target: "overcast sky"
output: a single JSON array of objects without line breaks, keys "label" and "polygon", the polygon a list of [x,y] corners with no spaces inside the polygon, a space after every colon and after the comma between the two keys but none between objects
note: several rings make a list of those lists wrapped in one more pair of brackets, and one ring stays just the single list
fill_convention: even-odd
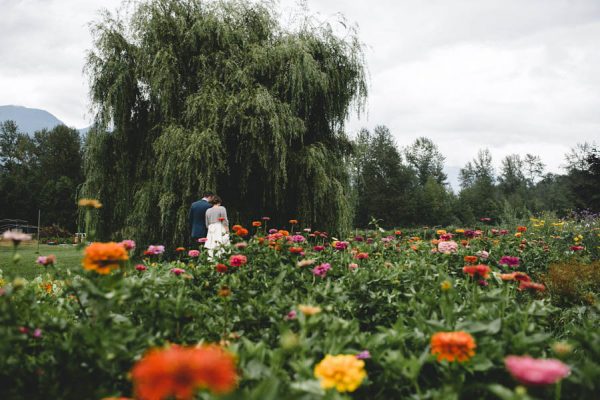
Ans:
[{"label": "overcast sky", "polygon": [[[577,142],[598,140],[600,133],[600,0],[307,0],[309,10],[334,23],[338,13],[344,14],[347,20],[358,25],[360,36],[366,47],[366,58],[370,75],[370,91],[366,115],[349,120],[348,129],[353,134],[362,126],[370,128],[380,124],[388,126],[402,147],[420,136],[427,136],[439,145],[449,168],[460,167],[475,156],[478,148],[489,147],[497,163],[506,154],[528,152],[540,155],[550,171],[558,171],[569,148]],[[86,50],[92,45],[87,23],[96,18],[101,7],[113,9],[121,3],[117,0],[0,0],[0,105],[13,104],[48,110],[69,125],[81,128],[90,124],[87,81],[82,72]],[[281,7],[283,16],[289,15],[296,6],[294,0],[282,0]]]}]

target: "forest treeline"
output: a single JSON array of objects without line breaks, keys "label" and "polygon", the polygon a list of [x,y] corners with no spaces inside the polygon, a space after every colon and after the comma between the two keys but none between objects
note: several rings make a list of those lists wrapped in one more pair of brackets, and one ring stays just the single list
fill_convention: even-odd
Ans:
[{"label": "forest treeline", "polygon": [[[496,172],[490,151],[484,148],[459,171],[460,190],[456,192],[452,189],[444,172],[444,157],[432,140],[422,137],[403,147],[397,144],[391,131],[386,126],[378,126],[372,131],[363,128],[350,143],[350,153],[344,161],[348,178],[346,189],[352,206],[353,226],[367,228],[375,219],[381,226],[394,227],[449,225],[469,225],[485,217],[504,223],[509,219],[522,218],[544,211],[553,211],[560,217],[577,210],[600,212],[600,152],[597,146],[587,143],[577,144],[565,156],[565,174],[547,173],[539,156],[530,154],[512,154],[501,160],[501,167]],[[36,132],[32,137],[20,132],[13,120],[0,124],[0,218],[20,218],[36,224],[38,208],[43,211],[43,225],[56,225],[72,232],[76,231],[78,216],[76,202],[84,177],[83,171],[85,144],[77,130],[63,126]]]}]

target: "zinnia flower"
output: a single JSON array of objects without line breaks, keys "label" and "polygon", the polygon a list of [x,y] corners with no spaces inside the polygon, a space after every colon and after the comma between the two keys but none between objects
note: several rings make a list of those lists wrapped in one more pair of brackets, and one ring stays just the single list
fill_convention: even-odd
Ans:
[{"label": "zinnia flower", "polygon": [[262,224],[261,221],[253,221],[252,224],[253,227],[261,227]]},{"label": "zinnia flower", "polygon": [[527,227],[525,226],[518,226],[517,229],[517,231],[523,233],[521,232],[525,232],[527,231]]},{"label": "zinnia flower", "polygon": [[468,264],[475,264],[478,260],[477,256],[467,255],[469,256],[464,256],[464,261]]},{"label": "zinnia flower", "polygon": [[322,389],[329,389],[334,388],[339,392],[353,392],[358,388],[366,376],[364,369],[364,361],[359,359],[354,355],[327,355],[320,363],[315,366],[314,373],[315,377],[319,379]]},{"label": "zinnia flower", "polygon": [[542,284],[529,281],[521,281],[520,286],[519,284],[518,290],[522,291],[524,290],[541,291],[545,291],[546,287]]},{"label": "zinnia flower", "polygon": [[134,250],[136,246],[136,242],[133,240],[128,239],[121,241],[121,245],[128,251]]},{"label": "zinnia flower", "polygon": [[569,366],[556,359],[537,359],[527,356],[516,356],[512,355],[505,358],[505,365],[507,369],[514,378],[523,384],[528,385],[549,385],[557,382],[569,375],[570,371]]},{"label": "zinnia flower", "polygon": [[315,245],[313,248],[314,251],[319,252],[323,251],[324,250],[324,246],[320,245]]},{"label": "zinnia flower", "polygon": [[188,256],[191,257],[199,257],[200,253],[200,251],[198,250],[191,250],[188,252]]},{"label": "zinnia flower", "polygon": [[102,203],[95,199],[94,199],[83,198],[78,201],[78,206],[82,207],[93,208],[98,209],[102,207]]},{"label": "zinnia flower", "polygon": [[369,254],[365,252],[360,252],[356,254],[354,258],[360,260],[367,259],[369,258]]},{"label": "zinnia flower", "polygon": [[228,269],[228,268],[225,264],[219,263],[217,264],[216,264],[215,268],[218,273],[226,273]]},{"label": "zinnia flower", "polygon": [[438,244],[438,251],[442,253],[447,254],[456,253],[458,246],[456,242],[452,241],[443,241]]},{"label": "zinnia flower", "polygon": [[570,247],[570,250],[575,251],[580,251],[585,249],[585,247],[580,245],[575,245]]},{"label": "zinnia flower", "polygon": [[483,260],[487,260],[489,257],[489,252],[485,251],[486,250],[481,250],[476,253],[477,256]]},{"label": "zinnia flower", "polygon": [[142,359],[135,364],[131,372],[136,398],[143,400],[161,400],[170,397],[187,400],[193,399],[196,389],[207,388],[212,392],[218,394],[231,392],[235,388],[237,377],[235,362],[233,355],[219,347],[213,345],[191,348],[187,348],[173,345],[165,349],[155,349],[146,354]]},{"label": "zinnia flower", "polygon": [[489,278],[489,274],[491,271],[490,267],[486,265],[480,264],[481,265],[477,265],[471,266],[473,265],[465,266],[463,267],[463,271],[464,273],[468,273],[471,277],[475,277],[475,275],[477,275],[485,279]]},{"label": "zinnia flower", "polygon": [[299,311],[303,313],[304,315],[309,316],[317,314],[321,312],[322,311],[321,307],[315,306],[299,304],[298,307]]},{"label": "zinnia flower", "polygon": [[160,255],[160,254],[164,253],[165,249],[164,245],[150,245],[146,251],[145,253],[146,253],[149,255]]},{"label": "zinnia flower", "polygon": [[450,362],[454,362],[456,361],[463,362],[468,360],[475,355],[476,344],[474,339],[469,333],[462,331],[456,331],[454,332],[436,332],[431,338],[431,354],[436,356],[438,361],[446,360]]},{"label": "zinnia flower", "polygon": [[53,265],[56,261],[56,257],[53,255],[50,255],[46,256],[39,256],[36,261],[36,263],[37,263],[44,266]]},{"label": "zinnia flower", "polygon": [[305,237],[301,235],[294,235],[291,237],[291,241],[295,243],[302,243],[306,241]]},{"label": "zinnia flower", "polygon": [[337,250],[343,250],[347,249],[348,245],[349,245],[348,242],[342,241],[334,241],[333,243],[333,247]]},{"label": "zinnia flower", "polygon": [[289,251],[293,254],[299,254],[303,252],[303,249],[304,248],[300,247],[293,246],[289,248]]},{"label": "zinnia flower", "polygon": [[289,223],[292,225],[294,225],[298,224],[298,220],[292,219],[290,221],[289,219]]},{"label": "zinnia flower", "polygon": [[147,270],[147,267],[145,265],[141,264],[137,264],[135,267],[136,270],[139,271],[143,271]]},{"label": "zinnia flower", "polygon": [[173,268],[169,271],[172,273],[178,276],[184,273],[185,271],[184,269],[178,268]]},{"label": "zinnia flower", "polygon": [[230,256],[229,261],[229,265],[233,267],[241,267],[241,266],[246,264],[247,262],[247,257],[244,255],[236,254],[238,255],[234,255]]},{"label": "zinnia flower", "polygon": [[296,265],[299,267],[304,267],[309,266],[315,263],[315,260],[313,259],[304,259],[299,261],[298,261]]},{"label": "zinnia flower", "polygon": [[520,261],[519,257],[509,256],[502,256],[498,263],[501,265],[504,265],[512,267],[518,267],[520,263]]},{"label": "zinnia flower", "polygon": [[11,240],[15,246],[18,246],[21,241],[28,241],[32,239],[32,236],[24,233],[23,232],[15,231],[8,230],[3,233],[3,239],[6,240]]},{"label": "zinnia flower", "polygon": [[241,228],[235,231],[235,232],[237,236],[243,237],[248,235],[249,233],[249,231],[245,228]]},{"label": "zinnia flower", "polygon": [[322,278],[326,277],[327,272],[330,268],[331,270],[331,265],[328,263],[323,263],[317,266],[312,270],[313,274]]},{"label": "zinnia flower", "polygon": [[129,256],[126,250],[120,243],[110,242],[107,243],[95,242],[89,245],[85,250],[85,254],[82,262],[84,270],[93,270],[100,274],[107,274],[111,271],[119,267],[121,262],[128,260]]},{"label": "zinnia flower", "polygon": [[370,353],[368,350],[364,350],[356,355],[355,357],[360,360],[363,359],[370,359],[371,357]]}]

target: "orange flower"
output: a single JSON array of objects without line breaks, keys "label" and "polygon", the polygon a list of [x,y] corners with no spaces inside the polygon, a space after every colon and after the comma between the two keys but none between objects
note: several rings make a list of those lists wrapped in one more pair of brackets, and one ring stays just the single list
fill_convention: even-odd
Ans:
[{"label": "orange flower", "polygon": [[237,230],[242,229],[242,226],[238,224],[234,225],[232,227],[233,232],[234,231],[239,231]]},{"label": "orange flower", "polygon": [[525,226],[518,226],[517,229],[518,232],[525,232],[527,231],[527,227]]},{"label": "orange flower", "polygon": [[470,243],[466,240],[461,240],[461,245],[465,247]]},{"label": "orange flower", "polygon": [[106,243],[94,242],[85,249],[85,254],[82,262],[84,270],[92,270],[104,275],[119,267],[120,263],[129,259],[128,253],[120,243],[110,242]]},{"label": "orange flower", "polygon": [[304,249],[301,247],[290,247],[289,250],[291,253],[296,254],[301,254]]},{"label": "orange flower", "polygon": [[543,284],[531,282],[532,281],[521,281],[520,285],[517,289],[521,291],[529,289],[533,291],[545,291],[546,288]]},{"label": "orange flower", "polygon": [[179,252],[185,251],[185,248],[183,247],[178,247],[177,246],[176,251]]},{"label": "orange flower", "polygon": [[187,348],[174,345],[164,349],[154,349],[149,352],[138,362],[134,366],[131,372],[136,398],[143,400],[159,400],[171,397],[188,400],[193,398],[195,391],[200,388],[206,388],[217,394],[231,392],[236,385],[237,377],[233,355],[217,346],[211,345],[194,348]]},{"label": "orange flower", "polygon": [[475,275],[478,275],[485,279],[489,279],[489,274],[491,271],[490,267],[486,265],[481,264],[479,265],[471,265],[465,266],[463,267],[463,271],[464,273],[468,273],[471,277],[475,277]]},{"label": "orange flower", "polygon": [[468,360],[475,355],[476,344],[474,339],[470,334],[463,331],[457,331],[455,332],[436,332],[431,338],[431,354],[437,356],[438,361],[446,360],[450,362],[454,362],[456,361],[463,362]]},{"label": "orange flower", "polygon": [[248,230],[244,228],[239,228],[241,229],[236,230],[236,235],[243,237],[243,236],[247,236],[249,232],[248,231]]},{"label": "orange flower", "polygon": [[298,220],[292,219],[290,221],[289,219],[289,223],[292,225],[294,225],[298,224]]},{"label": "orange flower", "polygon": [[464,256],[464,261],[468,264],[474,264],[476,263],[478,259],[477,256],[470,255],[468,256]]},{"label": "orange flower", "polygon": [[253,227],[261,227],[262,223],[259,221],[253,221],[252,224]]},{"label": "orange flower", "polygon": [[288,231],[284,230],[280,230],[277,232],[284,236],[288,236],[291,234]]},{"label": "orange flower", "polygon": [[509,273],[507,274],[501,274],[497,275],[502,279],[500,280],[506,281],[510,281],[515,280],[515,273]]},{"label": "orange flower", "polygon": [[432,241],[431,239],[431,244],[434,245],[438,246],[436,245],[438,245],[440,241],[437,239],[433,239]]}]

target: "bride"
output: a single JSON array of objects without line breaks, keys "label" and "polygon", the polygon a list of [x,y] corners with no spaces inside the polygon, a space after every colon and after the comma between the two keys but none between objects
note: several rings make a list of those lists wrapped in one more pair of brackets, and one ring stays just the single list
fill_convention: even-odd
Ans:
[{"label": "bride", "polygon": [[206,225],[208,228],[207,240],[205,243],[205,247],[208,251],[209,257],[212,258],[215,253],[215,249],[217,255],[223,251],[222,247],[229,244],[229,228],[226,209],[221,205],[222,201],[219,196],[215,195],[211,201],[214,206],[206,211]]}]

